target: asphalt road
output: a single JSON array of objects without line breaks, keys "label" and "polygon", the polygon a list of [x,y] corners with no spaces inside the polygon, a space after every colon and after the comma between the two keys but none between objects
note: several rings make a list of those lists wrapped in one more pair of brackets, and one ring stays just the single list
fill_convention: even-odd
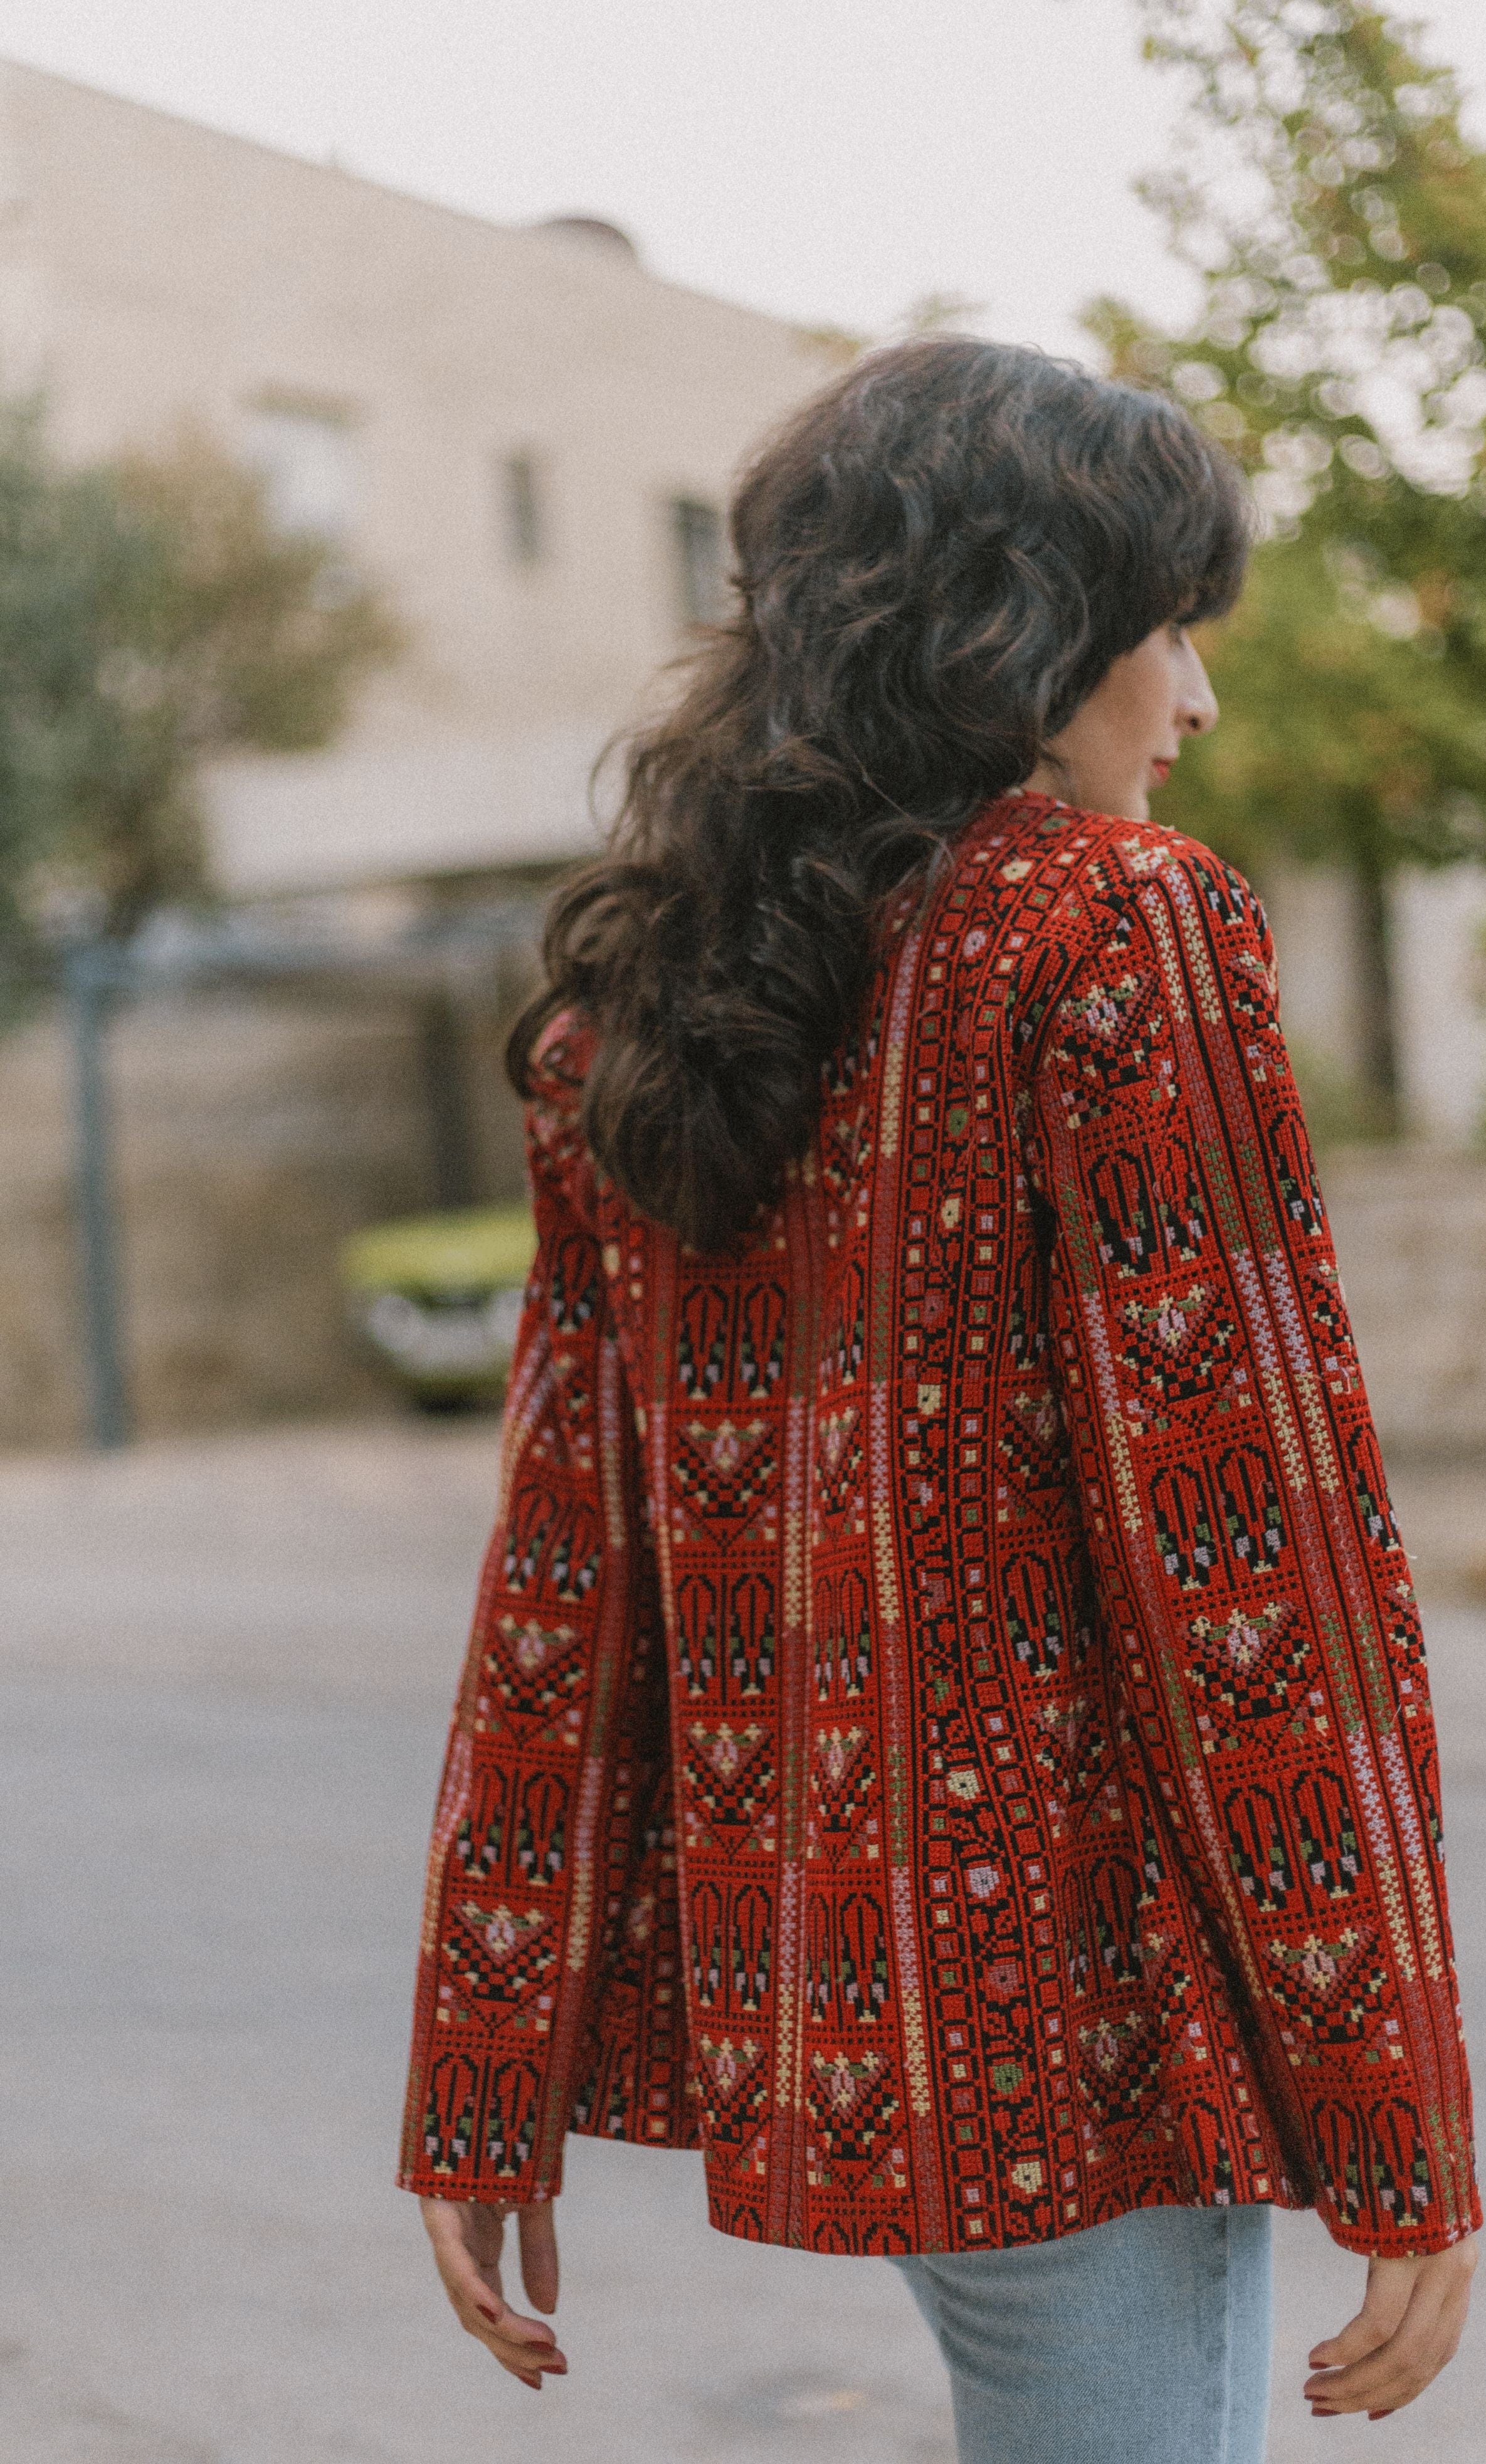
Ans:
[{"label": "asphalt road", "polygon": [[[706,2229],[698,2159],[575,2142],[560,2215],[568,2381],[531,2398],[457,2332],[433,2278],[413,2202],[390,2188],[424,1836],[495,1475],[489,1423],[293,1433],[145,1448],[123,1460],[0,1463],[0,2455],[16,2464],[949,2464],[949,2410],[936,2354],[897,2277],[883,2265],[746,2248]],[[1279,2219],[1280,2298],[1272,2462],[1482,2464],[1486,2308],[1456,2365],[1418,2407],[1389,2424],[1313,2423],[1297,2396],[1306,2344],[1354,2308],[1362,2274],[1307,2217]],[[1473,2041],[1486,2047],[1486,1614],[1456,1599],[1430,1620],[1446,1757],[1453,1892]],[[1479,1499],[1457,1480],[1403,1500],[1445,1565],[1460,1517],[1480,1529]]]}]

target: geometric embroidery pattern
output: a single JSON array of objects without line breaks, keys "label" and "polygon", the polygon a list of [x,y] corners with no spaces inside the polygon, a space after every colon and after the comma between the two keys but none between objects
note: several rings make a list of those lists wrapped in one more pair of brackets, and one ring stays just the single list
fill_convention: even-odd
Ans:
[{"label": "geometric embroidery pattern", "polygon": [[1160,2202],[1311,2204],[1359,2252],[1437,2251],[1480,2222],[1434,1795],[1436,1759],[1421,1636],[1277,1016],[1268,926],[1242,878],[1177,833],[1020,795],[975,815],[930,890],[906,885],[885,905],[875,972],[852,1034],[825,1067],[818,1132],[754,1231],[716,1255],[692,1254],[598,1178],[577,1125],[591,1036],[574,1015],[548,1028],[525,1131],[539,1239],[502,1419],[499,1497],[431,1844],[400,2180],[422,2193],[526,2202],[557,2193],[567,2130],[704,2149],[713,2223],[742,2236],[841,2253],[964,2250],[1047,2239]]}]

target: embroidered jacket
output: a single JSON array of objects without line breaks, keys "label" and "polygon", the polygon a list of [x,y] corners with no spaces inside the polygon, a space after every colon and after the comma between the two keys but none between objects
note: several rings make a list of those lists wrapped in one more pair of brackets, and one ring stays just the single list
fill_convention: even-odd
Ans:
[{"label": "embroidered jacket", "polygon": [[1420,1635],[1277,1015],[1263,912],[1242,879],[1178,834],[1020,795],[971,823],[921,914],[902,892],[858,1032],[827,1071],[819,1132],[771,1221],[729,1254],[691,1254],[598,1179],[574,1126],[585,1040],[573,1021],[550,1030],[527,1142],[540,1235],[504,1419],[499,1508],[432,1843],[401,2179],[424,2193],[524,2202],[556,2194],[567,2130],[704,2148],[712,2221],[737,2234],[840,2253],[962,2249],[1053,2237],[1150,2203],[1315,2203],[1337,2240],[1366,2253],[1437,2251],[1480,2221],[1440,1851],[1435,1750]]}]

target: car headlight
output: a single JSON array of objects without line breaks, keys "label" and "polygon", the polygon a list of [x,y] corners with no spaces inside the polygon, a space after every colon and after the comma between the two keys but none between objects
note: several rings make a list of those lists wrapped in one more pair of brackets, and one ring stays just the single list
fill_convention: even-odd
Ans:
[{"label": "car headlight", "polygon": [[519,1287],[478,1295],[435,1296],[390,1289],[363,1300],[357,1310],[358,1323],[367,1339],[399,1373],[410,1378],[476,1378],[497,1375],[508,1367],[520,1323],[523,1293]]}]

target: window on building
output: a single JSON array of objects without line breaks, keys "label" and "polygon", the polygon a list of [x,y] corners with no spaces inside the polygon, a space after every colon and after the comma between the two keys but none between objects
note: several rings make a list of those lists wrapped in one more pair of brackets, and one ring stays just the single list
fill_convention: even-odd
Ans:
[{"label": "window on building", "polygon": [[676,498],[671,505],[671,519],[681,616],[685,624],[706,624],[719,622],[725,612],[726,582],[721,517],[715,506],[693,498]]},{"label": "window on building", "polygon": [[270,517],[282,531],[298,535],[315,535],[340,545],[348,542],[355,514],[356,462],[354,434],[347,418],[331,410],[261,406],[249,412],[245,438],[247,457],[264,480]]},{"label": "window on building", "polygon": [[508,563],[530,567],[543,560],[546,545],[541,475],[535,459],[530,453],[522,451],[502,456],[497,469],[498,518],[503,554]]}]

